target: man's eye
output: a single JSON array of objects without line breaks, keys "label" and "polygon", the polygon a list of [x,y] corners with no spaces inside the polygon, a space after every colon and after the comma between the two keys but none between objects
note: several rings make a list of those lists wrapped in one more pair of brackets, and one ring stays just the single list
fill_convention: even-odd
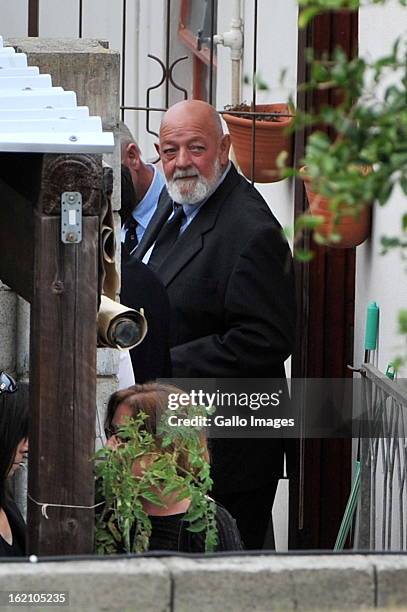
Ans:
[{"label": "man's eye", "polygon": [[164,155],[168,157],[174,155],[176,151],[175,150],[174,148],[167,148],[169,149],[164,149],[164,152],[163,150]]},{"label": "man's eye", "polygon": [[201,145],[193,145],[189,147],[192,152],[200,152],[198,153],[205,151],[205,147]]}]

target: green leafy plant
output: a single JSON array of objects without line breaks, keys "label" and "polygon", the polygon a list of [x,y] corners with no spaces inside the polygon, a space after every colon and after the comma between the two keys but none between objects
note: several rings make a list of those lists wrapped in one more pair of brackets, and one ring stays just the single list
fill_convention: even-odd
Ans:
[{"label": "green leafy plant", "polygon": [[[365,0],[367,1],[359,0],[298,0],[298,3],[301,9],[299,20],[300,27],[305,27],[312,18],[324,12],[331,10],[358,10],[360,7],[371,4],[385,4],[388,0]],[[407,6],[407,0],[399,0],[399,3],[403,6]]]},{"label": "green leafy plant", "polygon": [[[210,467],[199,439],[199,428],[186,426],[174,427],[168,424],[168,413],[162,414],[156,438],[147,432],[144,423],[148,417],[142,412],[135,419],[127,419],[118,431],[118,438],[123,441],[115,449],[103,448],[96,455],[96,473],[98,480],[98,495],[106,502],[103,510],[96,519],[96,553],[101,554],[114,554],[120,547],[126,552],[140,553],[148,550],[151,533],[151,521],[143,506],[143,499],[163,507],[163,498],[176,493],[176,502],[188,498],[192,501],[184,518],[189,523],[187,529],[192,532],[205,532],[205,551],[214,551],[217,543],[217,532],[215,518],[215,502],[207,496],[212,484],[210,476]],[[189,468],[185,469],[180,464],[180,455],[187,452]],[[204,409],[199,407],[190,407],[190,416],[202,415]],[[134,462],[138,462],[140,469],[134,470]]]},{"label": "green leafy plant", "polygon": [[[351,59],[338,47],[331,56],[316,57],[309,48],[307,58],[310,69],[310,79],[299,87],[304,91],[331,90],[339,101],[338,106],[324,105],[317,112],[305,113],[297,109],[292,129],[315,128],[308,138],[304,158],[300,161],[312,183],[313,191],[328,199],[334,219],[332,234],[328,239],[317,232],[325,220],[321,217],[311,216],[308,212],[295,219],[294,240],[299,241],[303,230],[311,230],[319,244],[334,244],[337,239],[335,227],[343,214],[359,215],[362,209],[376,201],[382,206],[387,203],[396,184],[407,196],[407,43],[405,36],[395,39],[391,53],[371,62],[359,57]],[[356,9],[369,4],[385,4],[385,0],[299,0],[300,10],[300,25],[304,28],[315,15],[331,10]],[[400,227],[401,235],[397,237],[383,237],[382,242],[384,250],[397,247],[404,251],[407,247],[407,214],[403,214]],[[301,175],[298,168],[284,168],[286,161],[282,155],[278,161],[284,177]],[[300,250],[300,258],[308,261],[313,255]],[[407,6],[407,0],[398,0],[402,6]]]},{"label": "green leafy plant", "polygon": [[[294,228],[285,231],[297,245],[296,258],[306,263],[312,259],[314,253],[300,244],[303,231],[311,231],[317,243],[334,245],[340,238],[338,234],[341,215],[360,215],[362,210],[376,202],[381,206],[386,205],[396,186],[407,196],[407,37],[404,35],[395,39],[390,53],[372,61],[359,57],[349,59],[340,47],[330,55],[315,56],[313,49],[308,49],[309,79],[299,87],[304,91],[331,91],[338,104],[334,106],[328,104],[309,114],[297,109],[291,130],[313,129],[307,140],[304,158],[298,164],[306,167],[306,175],[312,180],[312,190],[328,200],[334,222],[330,237],[319,233],[325,218],[307,212],[296,218]],[[317,15],[330,11],[356,10],[369,5],[385,5],[388,0],[297,0],[300,8],[299,27],[306,27]],[[395,248],[400,249],[403,260],[407,254],[407,212],[401,212],[400,235],[381,237],[383,253]],[[299,168],[287,167],[285,156],[281,155],[277,161],[284,177],[301,176]],[[407,340],[406,310],[399,312],[399,333]],[[397,367],[407,363],[407,356],[397,358]],[[407,7],[407,0],[397,0],[401,6]]]}]

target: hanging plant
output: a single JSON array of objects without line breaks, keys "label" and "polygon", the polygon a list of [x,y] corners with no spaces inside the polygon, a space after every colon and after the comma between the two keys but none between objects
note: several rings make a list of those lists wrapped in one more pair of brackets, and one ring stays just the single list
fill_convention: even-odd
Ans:
[{"label": "hanging plant", "polygon": [[[301,86],[302,91],[323,90],[335,90],[342,101],[337,107],[325,106],[313,114],[297,111],[294,121],[294,129],[316,126],[316,130],[308,137],[304,156],[300,164],[306,167],[305,185],[310,201],[312,215],[318,214],[320,224],[325,224],[320,236],[325,237],[325,244],[338,244],[340,218],[346,218],[342,230],[352,220],[358,219],[368,232],[371,203],[376,202],[382,206],[387,203],[396,185],[407,195],[407,113],[405,104],[407,65],[405,59],[407,48],[406,40],[397,39],[390,54],[370,63],[359,57],[349,59],[340,48],[336,49],[331,57],[315,58],[312,51],[308,50],[308,61],[310,65],[310,80]],[[315,223],[308,213],[296,219],[294,233],[301,232],[306,228],[315,229]],[[304,179],[304,170],[290,168],[281,158],[280,165],[284,177],[297,176]],[[396,246],[406,249],[407,239],[383,237],[382,242],[385,249]],[[405,236],[407,225],[407,213],[401,219],[401,230]],[[389,77],[398,71],[402,78],[397,82],[389,82]],[[320,218],[328,210],[333,213],[329,222]],[[318,203],[312,203],[314,193],[319,195]],[[364,168],[370,168],[369,172],[359,171]]]},{"label": "hanging plant", "polygon": [[[319,220],[314,229],[314,238],[318,243],[338,248],[352,248],[361,244],[370,236],[371,224],[371,205],[363,199],[359,202],[352,205],[336,200],[334,196],[324,196],[315,186],[305,166],[300,169],[300,175],[304,182],[311,215]],[[360,172],[365,176],[373,170],[365,166]]]},{"label": "hanging plant", "polygon": [[[291,107],[287,104],[259,104],[254,107],[244,103],[234,106],[226,106],[224,111],[232,111],[223,113],[223,118],[227,124],[236,158],[240,169],[247,178],[256,182],[267,183],[279,181],[284,178],[277,164],[277,158],[282,152],[286,153],[287,164],[292,162],[292,136],[289,130],[293,120]],[[255,117],[255,132],[253,127],[253,111],[262,114]],[[252,159],[254,159],[254,173],[252,169]],[[253,148],[253,137],[255,133],[255,145]]]},{"label": "hanging plant", "polygon": [[[394,40],[391,52],[371,60],[357,57],[349,59],[341,48],[317,58],[308,48],[309,80],[299,88],[307,93],[316,90],[333,92],[340,103],[334,107],[327,105],[314,113],[304,113],[297,109],[293,129],[316,128],[307,140],[305,155],[299,164],[307,168],[306,175],[312,179],[305,182],[306,190],[327,199],[335,220],[323,236],[318,231],[324,223],[320,204],[318,215],[306,213],[296,218],[292,238],[298,244],[303,230],[310,230],[325,243],[333,243],[339,239],[338,223],[341,217],[353,217],[365,215],[362,206],[370,209],[373,202],[383,207],[389,200],[396,186],[407,196],[407,38],[405,33]],[[299,25],[304,28],[318,15],[333,11],[354,10],[378,4],[385,5],[388,0],[297,0],[300,8]],[[407,253],[407,212],[402,210],[398,235],[381,237],[384,254],[391,249],[398,248],[404,258]],[[279,160],[284,177],[301,176],[301,171],[296,168],[283,168],[285,160]],[[406,310],[402,309],[399,318],[400,333],[407,339]],[[295,256],[304,261],[309,261],[313,255],[310,250],[298,248]],[[373,170],[366,176],[354,170],[368,165]],[[406,354],[398,359],[398,366],[407,363]],[[399,5],[407,8],[407,0],[397,0]]]}]

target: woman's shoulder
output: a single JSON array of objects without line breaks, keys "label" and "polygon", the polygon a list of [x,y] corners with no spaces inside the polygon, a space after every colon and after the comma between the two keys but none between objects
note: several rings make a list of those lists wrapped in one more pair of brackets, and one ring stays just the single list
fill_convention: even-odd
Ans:
[{"label": "woman's shoulder", "polygon": [[6,500],[3,506],[3,508],[10,522],[19,526],[25,527],[25,522],[23,517],[15,501],[9,497]]},{"label": "woman's shoulder", "polygon": [[[215,552],[234,551],[243,550],[243,546],[235,520],[227,510],[221,505],[215,502],[215,516],[217,531],[217,537],[218,541],[216,547]],[[183,527],[180,540],[180,545],[179,550],[183,552],[201,553],[205,552],[205,531],[195,532],[188,531],[188,521],[183,521]]]},{"label": "woman's shoulder", "polygon": [[218,539],[217,552],[237,550],[243,550],[243,546],[238,528],[235,520],[225,507],[215,501],[216,507],[216,521],[218,533]]},{"label": "woman's shoulder", "polygon": [[22,515],[16,503],[11,498],[7,498],[3,505],[3,509],[7,517],[13,537],[13,544],[9,545],[0,537],[0,556],[23,556],[25,553],[25,538],[26,526]]}]

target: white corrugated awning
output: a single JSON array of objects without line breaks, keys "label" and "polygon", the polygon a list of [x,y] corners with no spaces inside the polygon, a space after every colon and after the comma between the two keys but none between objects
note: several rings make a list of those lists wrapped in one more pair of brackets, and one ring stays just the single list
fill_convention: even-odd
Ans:
[{"label": "white corrugated awning", "polygon": [[66,91],[61,87],[53,87],[51,75],[40,74],[37,67],[28,67],[26,53],[16,53],[12,47],[3,47],[3,39],[0,35],[0,152],[83,153],[94,153],[113,152],[114,140],[112,132],[103,132],[101,119],[97,117],[89,117],[88,107],[78,107],[75,92]]}]

